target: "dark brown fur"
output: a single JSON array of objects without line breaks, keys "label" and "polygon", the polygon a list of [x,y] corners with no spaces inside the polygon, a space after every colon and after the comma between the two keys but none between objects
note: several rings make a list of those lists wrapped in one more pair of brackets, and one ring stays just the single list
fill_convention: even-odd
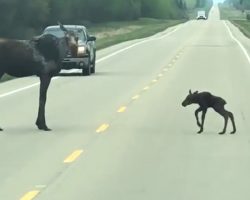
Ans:
[{"label": "dark brown fur", "polygon": [[46,124],[45,117],[45,106],[46,102],[47,90],[51,81],[51,78],[55,75],[61,70],[60,65],[61,60],[65,57],[68,51],[69,51],[74,55],[77,44],[77,38],[74,33],[66,30],[63,25],[60,24],[61,29],[64,31],[65,35],[63,38],[58,38],[55,36],[49,34],[40,36],[31,40],[26,41],[14,40],[10,40],[0,39],[0,79],[4,73],[17,77],[23,77],[27,76],[36,75],[40,78],[40,86],[39,107],[37,119],[36,124],[39,129],[48,131],[49,129]]}]

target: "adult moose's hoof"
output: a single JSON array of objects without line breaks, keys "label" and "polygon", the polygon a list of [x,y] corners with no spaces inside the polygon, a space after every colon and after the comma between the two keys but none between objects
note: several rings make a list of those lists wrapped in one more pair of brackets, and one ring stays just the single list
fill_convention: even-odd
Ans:
[{"label": "adult moose's hoof", "polygon": [[42,122],[39,123],[38,119],[35,124],[36,124],[39,130],[50,131],[52,130],[48,128],[46,124],[47,123],[40,123]]},{"label": "adult moose's hoof", "polygon": [[221,135],[225,134],[225,131],[223,131],[221,132],[217,133]]},{"label": "adult moose's hoof", "polygon": [[0,127],[0,131],[3,131],[2,127],[1,129]]},{"label": "adult moose's hoof", "polygon": [[39,130],[50,131],[52,130],[50,129],[45,125],[40,125],[36,124]]},{"label": "adult moose's hoof", "polygon": [[39,128],[40,130],[49,131],[53,130],[47,127],[43,127],[45,128]]},{"label": "adult moose's hoof", "polygon": [[51,131],[51,129],[47,127],[39,127],[38,125],[38,129],[41,130],[47,131]]},{"label": "adult moose's hoof", "polygon": [[200,130],[196,133],[199,134],[203,132],[203,130]]},{"label": "adult moose's hoof", "polygon": [[229,134],[235,134],[236,132],[236,130],[234,130]]}]

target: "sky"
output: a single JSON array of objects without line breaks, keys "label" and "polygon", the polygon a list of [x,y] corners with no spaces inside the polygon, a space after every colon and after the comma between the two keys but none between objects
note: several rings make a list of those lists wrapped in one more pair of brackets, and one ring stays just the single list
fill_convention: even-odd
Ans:
[{"label": "sky", "polygon": [[213,0],[214,3],[220,3],[224,2],[224,0]]}]

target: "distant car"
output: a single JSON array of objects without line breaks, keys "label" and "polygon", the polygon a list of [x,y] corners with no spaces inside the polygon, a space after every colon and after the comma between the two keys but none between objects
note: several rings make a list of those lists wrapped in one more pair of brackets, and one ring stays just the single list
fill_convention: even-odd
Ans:
[{"label": "distant car", "polygon": [[201,10],[197,12],[197,17],[196,18],[197,20],[202,19],[206,20],[207,18],[204,10]]},{"label": "distant car", "polygon": [[[95,46],[96,37],[94,36],[90,36],[86,28],[86,27],[79,25],[64,25],[66,29],[73,31],[77,33],[78,39],[78,48],[77,57],[73,57],[69,54],[63,59],[62,64],[62,69],[82,69],[82,75],[90,75],[91,73],[95,73],[96,51],[96,44]],[[43,33],[46,34],[50,34],[54,35],[58,37],[63,37],[64,35],[63,31],[61,30],[59,26],[50,26],[46,27]]]}]

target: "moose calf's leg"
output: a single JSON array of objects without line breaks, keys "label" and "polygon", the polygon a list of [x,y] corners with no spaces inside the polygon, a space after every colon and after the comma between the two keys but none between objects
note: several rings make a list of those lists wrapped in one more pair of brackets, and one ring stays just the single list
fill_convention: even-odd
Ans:
[{"label": "moose calf's leg", "polygon": [[219,112],[218,113],[222,115],[224,118],[224,127],[222,132],[219,132],[219,134],[224,134],[226,131],[228,120],[228,112],[224,110],[219,110]]},{"label": "moose calf's leg", "polygon": [[220,104],[217,104],[217,105],[213,107],[216,112],[221,115],[224,119],[224,127],[221,133],[220,131],[219,134],[224,134],[226,131],[228,120],[229,115],[228,111],[225,110],[224,105]]},{"label": "moose calf's leg", "polygon": [[52,130],[47,127],[45,117],[45,107],[47,95],[47,90],[49,86],[51,79],[51,77],[45,74],[40,77],[40,88],[39,105],[38,116],[36,122],[36,124],[39,129],[47,131]]},{"label": "moose calf's leg", "polygon": [[230,133],[233,134],[236,132],[236,128],[233,114],[230,112],[228,112],[228,115],[232,123],[233,129],[234,130]]},{"label": "moose calf's leg", "polygon": [[199,121],[198,113],[203,110],[200,108],[199,108],[195,111],[195,115],[197,123],[198,126],[201,127],[201,125]]},{"label": "moose calf's leg", "polygon": [[223,131],[218,134],[224,134],[226,131],[228,120],[228,116],[226,113],[224,116],[223,114],[224,120],[224,126]]},{"label": "moose calf's leg", "polygon": [[205,117],[207,110],[202,110],[202,116],[201,120],[203,120],[201,122],[200,131],[197,132],[199,133],[203,132],[203,129]]}]

